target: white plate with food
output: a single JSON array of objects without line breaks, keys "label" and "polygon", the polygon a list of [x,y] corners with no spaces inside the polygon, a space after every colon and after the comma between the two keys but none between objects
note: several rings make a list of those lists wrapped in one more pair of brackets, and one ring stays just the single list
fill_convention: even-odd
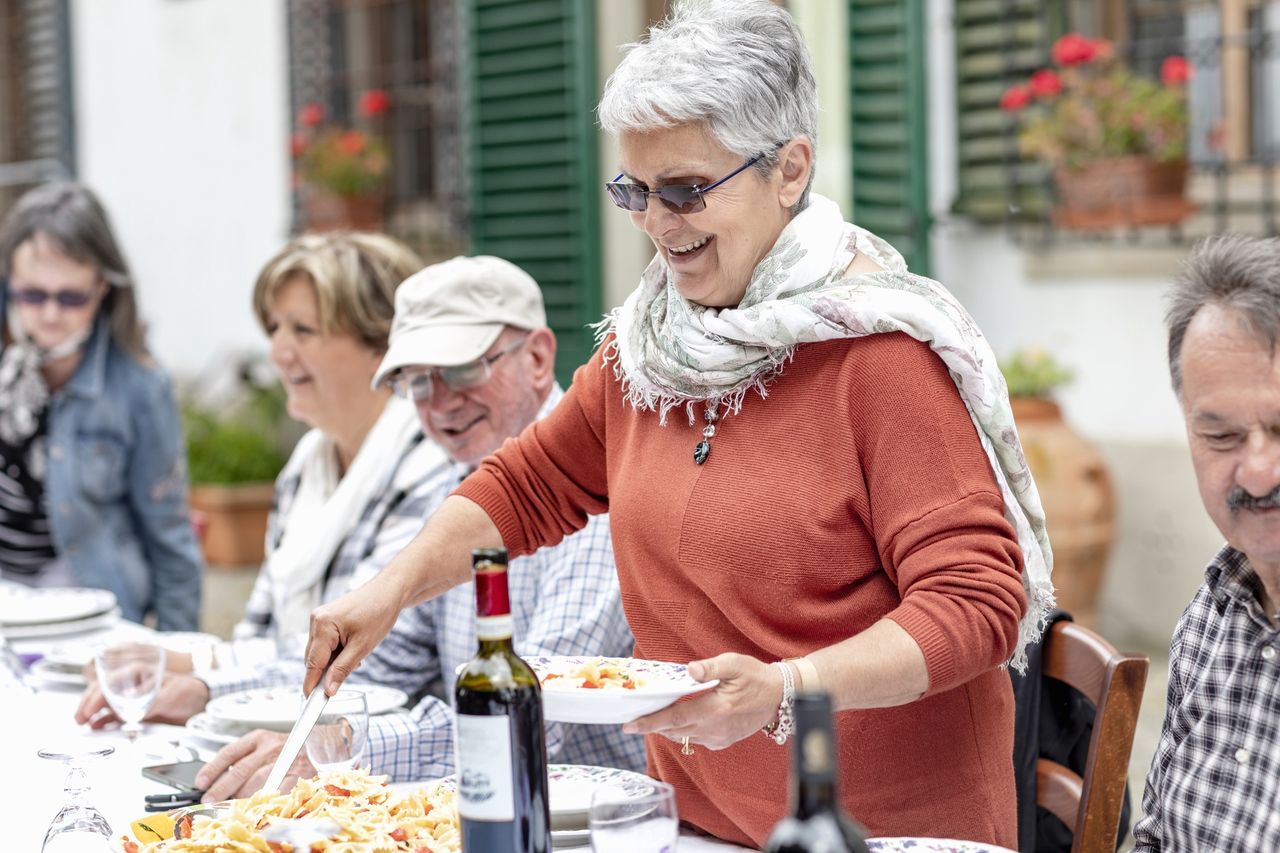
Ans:
[{"label": "white plate with food", "polygon": [[[278,686],[246,690],[218,697],[208,702],[205,712],[220,723],[233,723],[251,727],[287,732],[291,730],[298,717],[304,699],[298,686]],[[370,716],[385,713],[402,708],[408,700],[407,693],[397,689],[373,684],[354,684],[347,682],[343,688],[364,692]]]},{"label": "white plate with food", "polygon": [[719,681],[697,682],[688,673],[684,664],[637,659],[566,656],[539,656],[526,659],[537,675],[541,684],[545,719],[559,722],[594,724],[622,724],[662,709],[683,697],[715,687]]},{"label": "white plate with food", "polygon": [[72,622],[109,612],[116,606],[116,597],[110,591],[98,589],[74,587],[58,588],[31,588],[19,585],[7,585],[0,589],[0,626],[7,630],[13,627]]}]

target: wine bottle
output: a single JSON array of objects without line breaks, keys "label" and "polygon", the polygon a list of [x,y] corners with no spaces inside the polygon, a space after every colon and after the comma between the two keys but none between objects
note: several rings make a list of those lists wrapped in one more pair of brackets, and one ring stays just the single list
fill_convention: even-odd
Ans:
[{"label": "wine bottle", "polygon": [[827,693],[797,693],[794,703],[795,733],[793,740],[793,773],[791,797],[791,814],[776,825],[764,848],[765,853],[868,853],[865,834],[840,808],[836,785],[836,753],[833,735],[831,701]]},{"label": "wine bottle", "polygon": [[546,745],[540,687],[535,672],[514,651],[512,641],[513,627],[507,581],[507,554],[505,549],[475,549],[472,554],[477,610],[478,653],[460,671],[455,686],[455,729],[459,811],[463,853],[551,853]]}]

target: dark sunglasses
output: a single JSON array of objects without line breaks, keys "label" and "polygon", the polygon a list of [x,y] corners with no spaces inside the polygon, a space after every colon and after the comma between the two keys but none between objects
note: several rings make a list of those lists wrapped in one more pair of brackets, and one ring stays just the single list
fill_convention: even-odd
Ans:
[{"label": "dark sunglasses", "polygon": [[649,190],[638,184],[620,181],[625,173],[621,173],[604,186],[614,204],[623,209],[633,212],[642,212],[646,210],[648,196],[655,195],[672,212],[683,215],[703,211],[706,207],[705,195],[756,163],[766,155],[762,154],[748,160],[729,174],[707,185],[667,185],[654,190]]},{"label": "dark sunglasses", "polygon": [[11,288],[10,292],[14,302],[31,306],[42,306],[51,299],[55,301],[59,307],[66,309],[77,309],[85,307],[94,297],[95,293],[91,291],[64,290],[52,292],[34,288]]}]

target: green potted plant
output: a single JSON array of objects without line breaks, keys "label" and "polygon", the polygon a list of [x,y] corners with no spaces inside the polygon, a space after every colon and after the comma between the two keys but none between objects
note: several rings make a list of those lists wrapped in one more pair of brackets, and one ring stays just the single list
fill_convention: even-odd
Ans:
[{"label": "green potted plant", "polygon": [[1114,534],[1114,499],[1108,467],[1099,451],[1066,423],[1053,393],[1074,380],[1074,372],[1041,348],[1023,348],[999,363],[1009,388],[1010,400],[1019,436],[1044,507],[1054,558],[1053,578],[1060,605],[1081,623],[1095,628],[1097,603]]},{"label": "green potted plant", "polygon": [[241,364],[239,398],[227,406],[215,407],[188,400],[182,406],[191,488],[190,501],[200,534],[207,564],[226,566],[256,565],[262,561],[267,522],[274,495],[274,480],[287,459],[287,437],[283,391],[277,383],[260,383],[254,380],[251,364]]},{"label": "green potted plant", "polygon": [[387,185],[390,178],[391,164],[388,146],[372,127],[390,107],[390,98],[384,90],[374,89],[362,93],[357,102],[356,111],[359,120],[356,126],[344,126],[330,123],[324,105],[317,103],[306,104],[299,110],[296,129],[289,141],[307,226],[311,230],[350,228],[360,230],[381,230]]},{"label": "green potted plant", "polygon": [[1039,159],[1051,167],[1058,199],[1054,220],[1066,227],[1091,229],[1179,222],[1196,209],[1186,199],[1188,113],[1186,84],[1193,71],[1183,56],[1172,55],[1163,59],[1160,81],[1134,73],[1116,58],[1111,43],[1069,32],[1054,44],[1051,53],[1055,65],[1035,71],[1028,80],[1006,89],[1000,101],[1001,108],[1022,118],[1018,144],[1022,154]]}]

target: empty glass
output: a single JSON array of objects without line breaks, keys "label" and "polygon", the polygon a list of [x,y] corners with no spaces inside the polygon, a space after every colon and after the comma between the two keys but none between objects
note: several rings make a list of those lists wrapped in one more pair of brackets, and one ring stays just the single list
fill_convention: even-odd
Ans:
[{"label": "empty glass", "polygon": [[77,748],[40,749],[37,754],[42,758],[64,762],[69,766],[63,785],[65,803],[53,819],[48,829],[40,853],[108,853],[111,849],[112,829],[101,813],[87,802],[87,794],[90,788],[84,768],[85,761],[106,756],[114,752],[112,745]]},{"label": "empty glass", "polygon": [[609,786],[596,789],[592,794],[589,815],[591,849],[597,853],[673,853],[677,846],[679,830],[674,790],[669,784],[653,780],[651,792],[641,796],[635,796],[620,788]]},{"label": "empty glass", "polygon": [[354,689],[342,689],[330,698],[323,712],[305,742],[307,756],[317,771],[334,770],[350,770],[359,766],[368,738],[369,718],[365,693]]},{"label": "empty glass", "polygon": [[165,652],[163,648],[152,644],[132,642],[114,645],[98,650],[95,655],[95,668],[99,685],[107,702],[122,722],[122,729],[131,741],[135,741],[142,728],[141,722],[154,701],[161,685],[164,673]]}]

